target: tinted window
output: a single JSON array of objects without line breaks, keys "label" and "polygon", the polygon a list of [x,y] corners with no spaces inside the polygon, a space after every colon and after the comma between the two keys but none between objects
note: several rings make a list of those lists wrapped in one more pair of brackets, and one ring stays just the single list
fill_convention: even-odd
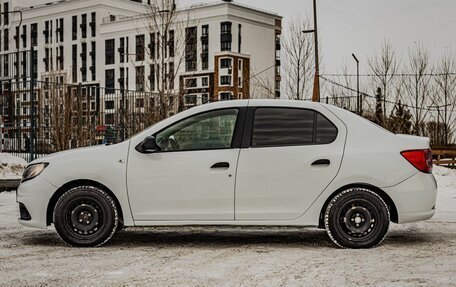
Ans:
[{"label": "tinted window", "polygon": [[258,108],[255,112],[255,114],[252,137],[252,146],[255,147],[280,146],[301,145],[314,144],[314,118],[315,112],[310,110],[301,109],[279,108]]},{"label": "tinted window", "polygon": [[162,151],[179,151],[219,149],[227,149],[231,148],[238,112],[237,108],[228,110],[220,110],[194,116],[186,119],[175,124],[156,135],[156,140],[158,145]]},{"label": "tinted window", "polygon": [[320,114],[317,113],[317,120],[316,127],[317,125],[316,139],[316,143],[319,144],[327,144],[333,142],[337,136],[338,131],[337,130],[337,129],[330,121]]}]

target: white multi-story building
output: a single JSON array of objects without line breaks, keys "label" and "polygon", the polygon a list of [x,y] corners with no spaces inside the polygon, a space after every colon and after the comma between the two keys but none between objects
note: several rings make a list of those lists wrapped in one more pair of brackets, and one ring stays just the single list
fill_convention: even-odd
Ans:
[{"label": "white multi-story building", "polygon": [[[25,85],[18,93],[12,93],[11,82],[30,75],[38,82],[34,90],[39,109],[48,109],[46,102],[48,96],[38,83],[55,82],[78,85],[78,90],[100,88],[97,95],[93,95],[89,107],[114,114],[121,105],[120,95],[125,91],[132,91],[158,94],[164,89],[179,97],[179,102],[187,107],[211,101],[260,97],[280,97],[280,39],[282,18],[276,14],[236,3],[228,0],[165,11],[155,11],[150,0],[63,0],[52,2],[40,0],[0,0],[0,8],[3,13],[0,19],[0,76],[2,96],[9,99],[2,99],[2,113],[10,119],[23,115],[25,125],[27,113],[25,102],[30,101],[30,86]],[[174,15],[169,27],[163,28],[164,18]],[[113,116],[106,115],[102,124],[110,124]],[[22,11],[22,23],[18,14],[3,12]],[[132,105],[143,105],[143,101],[137,101]],[[21,112],[17,107],[21,103]],[[26,53],[33,53],[29,58]]]}]

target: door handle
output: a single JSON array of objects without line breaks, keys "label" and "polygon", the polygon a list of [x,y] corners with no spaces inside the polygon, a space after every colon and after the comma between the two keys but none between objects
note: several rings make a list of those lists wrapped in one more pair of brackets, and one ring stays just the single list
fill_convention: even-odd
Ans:
[{"label": "door handle", "polygon": [[220,162],[218,163],[217,163],[211,166],[211,169],[219,169],[223,168],[224,169],[228,169],[230,166],[231,165],[227,162]]},{"label": "door handle", "polygon": [[330,165],[330,160],[326,159],[319,159],[321,160],[317,160],[312,163],[312,166],[319,166],[326,165]]}]

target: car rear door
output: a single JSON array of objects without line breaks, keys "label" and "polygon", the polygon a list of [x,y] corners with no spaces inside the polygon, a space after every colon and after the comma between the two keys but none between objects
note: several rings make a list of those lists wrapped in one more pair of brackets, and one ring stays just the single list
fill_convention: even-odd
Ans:
[{"label": "car rear door", "polygon": [[235,194],[235,220],[253,221],[260,220],[270,221],[275,220],[292,220],[301,217],[317,198],[337,175],[343,156],[346,133],[345,125],[323,106],[313,104],[310,109],[303,103],[298,107],[288,106],[279,102],[275,104],[269,104],[265,106],[249,107],[246,129],[244,133],[243,144],[239,158]]}]

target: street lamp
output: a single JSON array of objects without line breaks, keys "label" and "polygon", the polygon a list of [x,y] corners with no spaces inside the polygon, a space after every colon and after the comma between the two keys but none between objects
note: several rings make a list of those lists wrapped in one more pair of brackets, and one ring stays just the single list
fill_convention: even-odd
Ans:
[{"label": "street lamp", "polygon": [[306,30],[301,32],[306,33],[314,33],[315,57],[315,68],[314,87],[312,101],[316,102],[320,102],[320,93],[319,72],[319,53],[318,44],[317,15],[317,11],[316,0],[313,0],[314,25],[314,29],[312,30]]},{"label": "street lamp", "polygon": [[356,57],[354,53],[352,53],[352,56],[356,62],[357,66],[357,112],[360,116],[362,113],[362,105],[360,97],[359,84],[360,83],[359,78],[359,61],[357,57]]}]

